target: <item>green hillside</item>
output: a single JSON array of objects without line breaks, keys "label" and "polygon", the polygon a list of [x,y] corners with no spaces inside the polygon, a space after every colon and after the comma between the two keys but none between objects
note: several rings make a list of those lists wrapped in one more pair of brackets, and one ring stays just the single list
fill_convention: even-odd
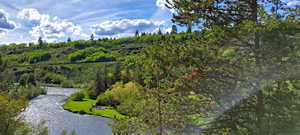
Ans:
[{"label": "green hillside", "polygon": [[[13,44],[0,47],[0,50],[5,60],[9,61],[9,66],[16,75],[16,80],[22,80],[22,76],[30,75],[34,75],[37,81],[42,84],[58,86],[63,85],[66,87],[81,87],[86,86],[87,83],[95,78],[95,74],[97,70],[105,67],[113,67],[118,63],[121,67],[123,61],[127,58],[137,55],[145,47],[159,44],[162,42],[172,42],[174,43],[185,42],[200,33],[196,32],[195,33],[189,34],[185,33],[169,35],[160,35],[156,34],[125,38],[115,39],[103,39],[82,41],[84,40],[68,42],[36,44],[31,43],[29,44]],[[107,72],[113,72],[114,68],[109,68]]]}]

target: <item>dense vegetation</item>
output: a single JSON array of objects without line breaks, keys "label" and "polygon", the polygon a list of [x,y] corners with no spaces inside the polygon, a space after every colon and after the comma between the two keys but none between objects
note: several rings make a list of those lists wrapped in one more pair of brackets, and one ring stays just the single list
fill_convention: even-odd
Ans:
[{"label": "dense vegetation", "polygon": [[[45,122],[42,122],[38,125],[31,125],[25,122],[22,112],[25,110],[28,105],[28,100],[33,98],[41,94],[45,94],[45,91],[38,86],[32,81],[32,77],[28,75],[22,79],[21,83],[17,83],[12,77],[11,71],[7,67],[7,61],[3,60],[1,56],[0,57],[0,113],[0,135],[33,135],[31,134],[38,135],[49,135],[48,129],[45,125]],[[67,135],[67,131],[63,131],[61,135]],[[73,132],[69,135],[74,135],[77,133]]]},{"label": "dense vegetation", "polygon": [[12,68],[12,71],[15,75],[15,80],[19,82],[24,80],[23,78],[30,76],[34,76],[36,82],[40,84],[53,86],[76,87],[88,87],[92,80],[97,79],[94,72],[97,71],[103,75],[103,72],[106,72],[108,79],[106,80],[111,80],[115,76],[109,75],[114,73],[115,68],[109,68],[112,67],[123,69],[122,64],[125,58],[134,56],[139,53],[142,48],[148,46],[155,45],[167,40],[171,42],[183,42],[189,39],[193,35],[198,34],[196,33],[190,34],[182,33],[181,34],[163,35],[154,34],[135,37],[116,39],[104,39],[84,41],[76,41],[70,42],[34,44],[33,43],[27,44],[13,44],[0,47],[0,52],[3,56],[5,60],[10,61],[8,66]]}]

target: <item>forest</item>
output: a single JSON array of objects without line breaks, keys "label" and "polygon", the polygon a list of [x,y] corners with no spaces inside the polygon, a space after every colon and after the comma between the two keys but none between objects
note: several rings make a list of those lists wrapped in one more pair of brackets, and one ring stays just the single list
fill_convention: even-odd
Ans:
[{"label": "forest", "polygon": [[[79,88],[83,90],[72,95],[63,106],[64,109],[75,113],[83,114],[98,115],[112,119],[111,127],[113,134],[120,135],[142,134],[167,135],[201,134],[206,135],[298,135],[300,131],[300,26],[299,18],[300,7],[289,7],[280,0],[246,0],[242,1],[236,0],[167,0],[166,7],[174,10],[172,32],[166,33],[141,34],[137,31],[136,36],[116,39],[94,39],[93,34],[89,40],[68,41],[56,43],[44,43],[12,44],[0,47],[1,58],[0,65],[0,122],[0,135],[28,135],[32,133],[39,135],[48,135],[47,127],[42,124],[36,127],[29,125],[21,119],[15,119],[28,105],[28,101],[46,92],[40,86],[46,86],[70,88]],[[186,32],[178,32],[176,25],[186,28]],[[95,109],[91,106],[105,108],[100,110]],[[67,134],[66,130],[61,134]]]}]

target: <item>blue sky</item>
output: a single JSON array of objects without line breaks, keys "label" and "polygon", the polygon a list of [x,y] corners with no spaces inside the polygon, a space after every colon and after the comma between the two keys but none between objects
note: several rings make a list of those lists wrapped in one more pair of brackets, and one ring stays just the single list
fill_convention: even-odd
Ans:
[{"label": "blue sky", "polygon": [[[0,0],[0,44],[28,42],[36,42],[36,41],[40,35],[48,42],[54,42],[65,41],[70,36],[72,40],[89,39],[90,34],[95,34],[96,37],[119,37],[132,36],[137,29],[144,32],[150,32],[157,31],[160,27],[164,32],[169,31],[172,24],[170,20],[172,15],[171,11],[162,6],[165,0]],[[300,0],[285,0],[289,5],[300,5]]]},{"label": "blue sky", "polygon": [[162,8],[160,0],[0,0],[0,44],[16,42],[18,43],[23,42],[36,42],[36,41],[40,35],[48,42],[55,42],[64,41],[70,36],[72,40],[89,39],[89,37],[92,33],[96,35],[96,37],[121,37],[133,35],[137,29],[141,31],[150,32],[156,31],[159,27],[165,31],[169,30],[171,23],[170,19],[171,17],[171,13],[168,9]]}]

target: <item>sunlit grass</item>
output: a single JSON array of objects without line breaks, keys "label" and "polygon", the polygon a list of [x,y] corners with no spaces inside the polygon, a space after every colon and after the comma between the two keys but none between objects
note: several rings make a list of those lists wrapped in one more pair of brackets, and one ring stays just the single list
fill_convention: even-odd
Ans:
[{"label": "sunlit grass", "polygon": [[69,98],[63,106],[64,109],[75,113],[85,114],[96,115],[105,117],[115,119],[123,119],[127,117],[123,115],[116,111],[114,108],[110,107],[106,107],[106,109],[100,110],[94,109],[90,110],[92,106],[92,105],[96,103],[96,100],[88,99],[86,98],[82,101],[74,101],[70,99]]}]

